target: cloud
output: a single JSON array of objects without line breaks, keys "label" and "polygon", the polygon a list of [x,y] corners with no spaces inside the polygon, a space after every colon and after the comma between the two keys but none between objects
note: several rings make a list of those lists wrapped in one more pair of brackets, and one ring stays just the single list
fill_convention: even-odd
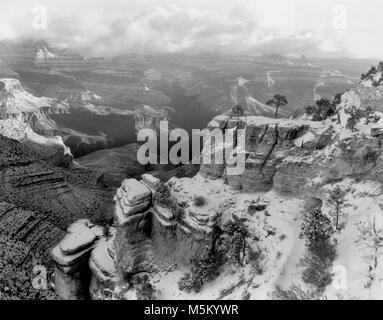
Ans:
[{"label": "cloud", "polygon": [[216,14],[211,12],[190,7],[182,7],[173,5],[155,7],[145,11],[141,14],[132,19],[121,19],[112,25],[109,35],[100,38],[94,43],[94,47],[99,53],[121,54],[125,52],[157,52],[196,51],[215,50],[243,41],[256,30],[254,21],[250,21],[234,15],[233,16]]},{"label": "cloud", "polygon": [[[46,6],[48,14],[48,30],[34,30],[31,25],[34,4],[28,0],[3,0],[8,3],[0,9],[0,39],[24,36],[44,37],[61,45],[80,50],[85,54],[96,55],[115,55],[133,52],[144,53],[173,52],[247,52],[258,54],[270,52],[315,55],[349,55],[361,57],[383,56],[383,27],[380,16],[383,8],[383,3],[379,0],[319,0],[315,1],[299,0],[275,0],[259,1],[237,0],[171,0],[177,4],[164,4],[167,0],[113,0],[113,2],[106,0],[40,0],[41,5]],[[334,21],[345,18],[344,28],[337,28]]]}]

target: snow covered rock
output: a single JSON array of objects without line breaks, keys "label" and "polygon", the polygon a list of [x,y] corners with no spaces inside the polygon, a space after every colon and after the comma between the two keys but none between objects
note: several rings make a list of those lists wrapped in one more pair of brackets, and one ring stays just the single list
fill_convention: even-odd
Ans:
[{"label": "snow covered rock", "polygon": [[218,115],[220,116],[216,116],[213,120],[209,122],[207,126],[209,130],[220,129],[225,129],[229,120],[230,120],[230,117],[226,115]]},{"label": "snow covered rock", "polygon": [[149,174],[144,174],[140,177],[142,178],[142,183],[144,183],[152,192],[156,190],[160,186],[161,182],[159,179]]},{"label": "snow covered rock", "polygon": [[56,292],[61,298],[70,300],[77,299],[85,299],[89,297],[89,287],[90,275],[88,263],[91,251],[97,238],[90,228],[87,220],[81,220],[68,227],[68,232],[62,241],[57,246],[52,249],[51,254],[52,258],[55,263],[55,284]]},{"label": "snow covered rock", "polygon": [[69,148],[65,146],[61,137],[55,136],[43,136],[35,132],[35,130],[40,132],[43,126],[51,126],[48,114],[59,114],[68,112],[69,106],[54,99],[42,97],[36,97],[24,90],[20,82],[16,79],[0,79],[0,133],[8,137],[19,141],[33,150],[42,157],[41,158],[54,165],[68,167],[72,162],[73,157]]},{"label": "snow covered rock", "polygon": [[2,78],[0,81],[0,118],[9,117],[18,117],[23,120],[27,120],[27,117],[34,114],[36,117],[40,118],[49,113],[67,113],[70,107],[65,103],[53,98],[41,97],[37,97],[26,91],[22,86],[19,80],[10,78]]},{"label": "snow covered rock", "polygon": [[121,189],[121,195],[124,195],[124,201],[125,199],[127,204],[134,205],[144,201],[150,199],[151,195],[151,193],[149,189],[144,185],[138,181],[134,179],[126,179],[122,182]]},{"label": "snow covered rock", "polygon": [[129,216],[145,211],[150,206],[151,200],[151,192],[147,186],[140,182],[135,179],[125,179],[122,183],[121,187],[117,190],[115,198],[115,214],[117,221],[121,224],[125,223],[128,220]]},{"label": "snow covered rock", "polygon": [[150,209],[152,193],[148,187],[135,179],[125,179],[122,183],[121,187],[117,190],[115,198],[115,208],[114,213],[117,224],[116,231],[114,238],[115,257],[117,264],[116,268],[118,269],[121,277],[127,274],[138,272],[138,270],[144,270],[149,271],[151,268],[151,243],[150,239],[151,221],[151,214]]},{"label": "snow covered rock", "polygon": [[[60,248],[62,252],[66,255],[71,255],[83,250],[91,246],[94,242],[96,238],[95,234],[93,233],[91,229],[80,223],[76,228],[72,227],[71,230],[60,243]],[[72,230],[76,230],[75,232]]]},{"label": "snow covered rock", "polygon": [[108,239],[104,238],[100,240],[92,251],[89,262],[90,269],[92,273],[91,281],[90,286],[90,292],[92,299],[104,299],[109,298],[105,295],[107,290],[114,287],[118,279],[117,274],[114,257],[110,250],[110,245],[114,242],[113,235]]},{"label": "snow covered rock", "polygon": [[69,167],[72,163],[73,157],[70,150],[63,142],[62,138],[58,136],[45,137],[34,132],[28,123],[19,120],[11,119],[0,120],[0,134],[20,142],[25,146],[36,152],[40,157],[42,159],[55,166]]}]

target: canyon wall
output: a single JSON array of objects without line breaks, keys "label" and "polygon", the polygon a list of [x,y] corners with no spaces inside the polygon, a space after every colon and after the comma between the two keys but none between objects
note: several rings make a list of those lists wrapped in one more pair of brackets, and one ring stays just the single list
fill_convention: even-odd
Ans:
[{"label": "canyon wall", "polygon": [[[37,298],[38,291],[32,289],[31,276],[33,269],[37,264],[45,267],[47,271],[47,280],[50,281],[53,270],[52,262],[49,252],[53,245],[64,235],[68,225],[79,219],[86,218],[95,218],[100,212],[104,213],[109,211],[114,190],[99,186],[100,174],[84,169],[71,169],[56,167],[41,159],[41,156],[17,141],[0,135],[0,221],[1,231],[0,260],[2,264],[0,279],[3,288],[9,288],[7,293],[1,292],[7,296],[19,295],[24,298]],[[52,297],[52,291],[39,292],[46,298]]]}]

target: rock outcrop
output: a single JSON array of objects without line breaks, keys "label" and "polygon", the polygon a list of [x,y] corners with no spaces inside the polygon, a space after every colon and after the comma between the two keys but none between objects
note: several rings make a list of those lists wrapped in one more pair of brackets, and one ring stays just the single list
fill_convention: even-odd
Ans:
[{"label": "rock outcrop", "polygon": [[11,118],[32,123],[46,119],[48,114],[60,114],[68,112],[69,106],[65,103],[61,102],[57,99],[42,97],[37,97],[26,91],[22,86],[19,80],[10,78],[2,78],[0,81],[0,117],[4,119]]},{"label": "rock outcrop", "polygon": [[55,284],[56,292],[62,299],[70,300],[85,299],[89,297],[89,289],[91,274],[88,263],[91,251],[98,237],[104,234],[98,232],[98,228],[91,224],[89,220],[80,220],[68,227],[67,233],[62,241],[57,246],[52,249],[52,257],[55,263]]},{"label": "rock outcrop", "polygon": [[[136,297],[135,279],[145,274],[150,274],[158,269],[176,264],[187,264],[190,258],[212,242],[214,225],[217,216],[211,218],[201,215],[190,209],[189,213],[190,220],[177,216],[177,202],[170,206],[157,198],[158,193],[163,193],[161,181],[145,173],[140,181],[133,179],[125,179],[116,193],[114,213],[115,221],[112,235],[93,241],[96,237],[91,235],[90,229],[85,232],[81,221],[67,229],[68,233],[59,245],[51,252],[57,267],[55,272],[56,282],[56,292],[63,298],[73,298],[77,295],[73,292],[82,292],[78,297],[86,299],[83,290],[86,286],[89,290],[91,298],[100,299],[121,296],[119,283],[128,284],[128,288],[124,292],[123,297]],[[77,266],[77,261],[81,266],[71,269],[72,263]],[[80,269],[85,273],[81,275],[74,271]],[[85,274],[90,267],[92,276]],[[89,286],[88,279],[92,278]],[[169,202],[173,198],[169,195]]]},{"label": "rock outcrop", "polygon": [[55,99],[40,97],[36,97],[24,90],[19,81],[20,80],[7,78],[8,79],[0,79],[0,134],[16,140],[40,154],[42,159],[53,165],[58,166],[69,167],[72,163],[73,157],[68,147],[66,147],[61,137],[52,135],[56,126],[53,121],[49,118],[49,115],[67,113],[69,108],[67,104],[62,103]]},{"label": "rock outcrop", "polygon": [[35,132],[28,123],[18,120],[10,119],[5,120],[0,120],[0,134],[7,137],[18,141],[25,146],[37,153],[41,159],[54,166],[69,167],[72,165],[73,156],[69,148],[64,143],[61,137],[57,136],[46,137]]},{"label": "rock outcrop", "polygon": [[[379,111],[372,111],[374,120],[370,120],[371,116],[361,116],[357,123],[354,131],[346,127],[351,107],[355,107],[355,93],[348,92],[342,96],[342,101],[339,107],[339,119],[335,116],[324,121],[312,121],[302,118],[289,120],[260,117],[242,117],[238,119],[225,119],[220,116],[209,123],[209,128],[222,130],[233,129],[245,129],[245,141],[244,146],[237,146],[223,164],[201,164],[200,174],[205,178],[224,179],[231,187],[244,192],[252,192],[267,191],[273,188],[282,194],[300,197],[306,197],[307,193],[313,193],[322,185],[332,180],[340,179],[353,175],[364,175],[374,180],[381,180],[379,173],[382,163],[381,130],[383,123],[381,119],[382,115]],[[229,175],[227,169],[236,165],[231,164],[239,152],[245,153],[245,163],[243,173],[238,175]],[[220,146],[214,146],[226,151],[225,142]],[[360,113],[366,112],[359,104]]]},{"label": "rock outcrop", "polygon": [[152,191],[142,183],[134,179],[128,179],[123,181],[121,188],[118,189],[114,199],[116,204],[114,213],[116,222],[116,233],[114,239],[114,245],[116,253],[116,266],[120,278],[129,280],[136,274],[152,271],[152,253],[151,230],[151,221],[152,217],[150,209],[152,198]]}]

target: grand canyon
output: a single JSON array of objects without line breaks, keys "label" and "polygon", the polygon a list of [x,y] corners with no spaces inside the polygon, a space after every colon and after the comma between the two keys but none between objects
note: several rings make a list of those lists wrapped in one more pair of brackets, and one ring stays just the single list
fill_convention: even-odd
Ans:
[{"label": "grand canyon", "polygon": [[[170,50],[163,52],[127,49],[109,54],[91,51],[101,45],[114,51],[119,42],[101,38],[91,48],[64,46],[48,36],[28,36],[0,39],[0,299],[129,300],[268,300],[383,299],[383,146],[383,64],[378,57],[316,54],[300,47],[286,51],[276,47],[228,52],[224,50]],[[223,163],[194,163],[192,155],[177,165],[163,158],[157,163],[142,164],[136,155],[143,142],[136,138],[142,129],[159,133],[165,120],[172,129],[182,129],[189,135],[196,129],[232,133],[234,144],[230,150],[227,141],[216,142],[212,150],[203,139],[197,158],[220,149],[226,156]],[[169,15],[157,9],[139,15],[131,24]],[[243,172],[233,175],[229,171],[238,153],[244,154]],[[112,26],[114,31],[132,27],[120,21]],[[244,142],[240,144],[239,132],[244,132]],[[162,154],[159,149],[153,150],[159,158]]]}]

